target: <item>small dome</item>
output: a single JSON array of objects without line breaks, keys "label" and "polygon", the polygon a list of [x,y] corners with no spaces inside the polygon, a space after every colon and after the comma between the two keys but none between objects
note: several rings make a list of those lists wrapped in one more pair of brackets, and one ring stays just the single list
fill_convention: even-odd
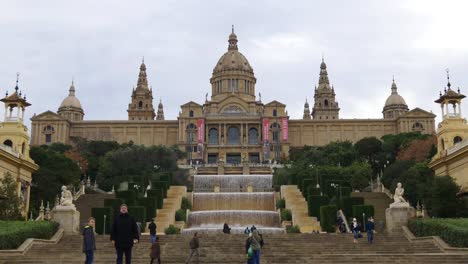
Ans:
[{"label": "small dome", "polygon": [[253,73],[253,69],[244,55],[236,50],[230,50],[227,52],[220,58],[213,71],[214,73],[229,70],[238,70],[247,71],[251,73]]},{"label": "small dome", "polygon": [[406,102],[405,101],[402,96],[399,95],[397,91],[397,87],[394,81],[393,81],[391,89],[392,91],[391,95],[388,97],[385,103],[385,107],[395,105],[402,105],[407,106]]},{"label": "small dome", "polygon": [[60,108],[65,108],[69,107],[82,109],[81,103],[80,102],[76,96],[75,98],[75,88],[73,82],[69,90],[69,94],[62,102],[60,106]]}]

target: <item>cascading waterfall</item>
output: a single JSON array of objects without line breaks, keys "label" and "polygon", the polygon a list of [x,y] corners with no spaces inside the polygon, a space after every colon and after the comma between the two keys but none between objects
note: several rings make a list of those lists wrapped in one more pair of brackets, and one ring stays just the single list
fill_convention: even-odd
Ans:
[{"label": "cascading waterfall", "polygon": [[263,233],[285,233],[284,229],[279,226],[281,226],[279,214],[275,209],[275,196],[272,187],[272,175],[195,175],[194,180],[193,203],[192,211],[187,216],[187,228],[182,231],[183,234],[191,234],[195,232],[206,233],[222,233],[222,228],[224,223],[228,223],[231,228],[231,233],[242,233],[245,228],[254,225]]}]

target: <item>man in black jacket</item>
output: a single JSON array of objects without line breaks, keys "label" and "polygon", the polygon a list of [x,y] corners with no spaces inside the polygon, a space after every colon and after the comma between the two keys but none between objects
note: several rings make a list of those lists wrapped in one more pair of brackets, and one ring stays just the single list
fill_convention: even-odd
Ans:
[{"label": "man in black jacket", "polygon": [[128,214],[128,208],[126,204],[122,204],[120,207],[120,214],[116,216],[113,222],[111,229],[111,240],[116,249],[117,257],[116,264],[122,264],[123,260],[123,254],[125,254],[126,264],[131,264],[131,253],[133,244],[138,242],[139,238],[138,229],[136,222],[133,217]]}]

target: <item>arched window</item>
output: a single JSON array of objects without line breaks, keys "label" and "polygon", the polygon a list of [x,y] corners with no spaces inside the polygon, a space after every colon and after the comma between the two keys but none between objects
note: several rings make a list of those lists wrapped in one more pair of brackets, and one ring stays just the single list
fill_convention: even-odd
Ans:
[{"label": "arched window", "polygon": [[250,128],[249,131],[249,144],[258,144],[258,135],[259,137],[258,130],[255,128]]},{"label": "arched window", "polygon": [[459,136],[455,136],[453,140],[453,143],[456,144],[461,142],[464,140]]},{"label": "arched window", "polygon": [[190,110],[189,115],[189,117],[194,117],[194,113],[193,110]]},{"label": "arched window", "polygon": [[228,131],[227,135],[228,139],[227,138],[227,143],[232,145],[235,144],[240,144],[240,132],[238,127],[232,126],[233,127],[229,127],[227,133]]},{"label": "arched window", "polygon": [[143,102],[141,101],[139,101],[138,106],[140,108],[144,107],[143,106]]},{"label": "arched window", "polygon": [[187,125],[187,130],[188,142],[190,142],[190,143],[194,142],[196,138],[195,137],[195,133],[197,129],[196,125],[195,125],[191,123],[192,124]]},{"label": "arched window", "polygon": [[273,111],[273,116],[275,116],[276,118],[277,114],[277,110],[275,108]]},{"label": "arched window", "polygon": [[3,145],[11,147],[13,147],[13,144],[11,140],[8,139],[4,141],[3,144]]},{"label": "arched window", "polygon": [[210,144],[215,144],[215,145],[219,144],[219,134],[217,129],[215,128],[211,128],[209,131],[208,135],[209,143]]},{"label": "arched window", "polygon": [[326,106],[326,108],[329,104],[329,103],[327,99],[325,99],[324,102],[324,106]]},{"label": "arched window", "polygon": [[422,124],[418,122],[417,122],[413,124],[412,128],[413,130],[420,131],[424,129]]}]

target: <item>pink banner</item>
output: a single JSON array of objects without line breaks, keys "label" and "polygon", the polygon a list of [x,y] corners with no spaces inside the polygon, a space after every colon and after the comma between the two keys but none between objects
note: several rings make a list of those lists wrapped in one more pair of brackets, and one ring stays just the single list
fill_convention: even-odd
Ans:
[{"label": "pink banner", "polygon": [[198,131],[198,141],[199,143],[203,143],[204,141],[204,136],[205,132],[204,127],[204,119],[198,119],[197,125]]},{"label": "pink banner", "polygon": [[288,139],[288,118],[282,118],[282,140],[287,141]]},{"label": "pink banner", "polygon": [[263,138],[265,142],[269,141],[269,119],[265,118],[264,120],[263,118]]}]

